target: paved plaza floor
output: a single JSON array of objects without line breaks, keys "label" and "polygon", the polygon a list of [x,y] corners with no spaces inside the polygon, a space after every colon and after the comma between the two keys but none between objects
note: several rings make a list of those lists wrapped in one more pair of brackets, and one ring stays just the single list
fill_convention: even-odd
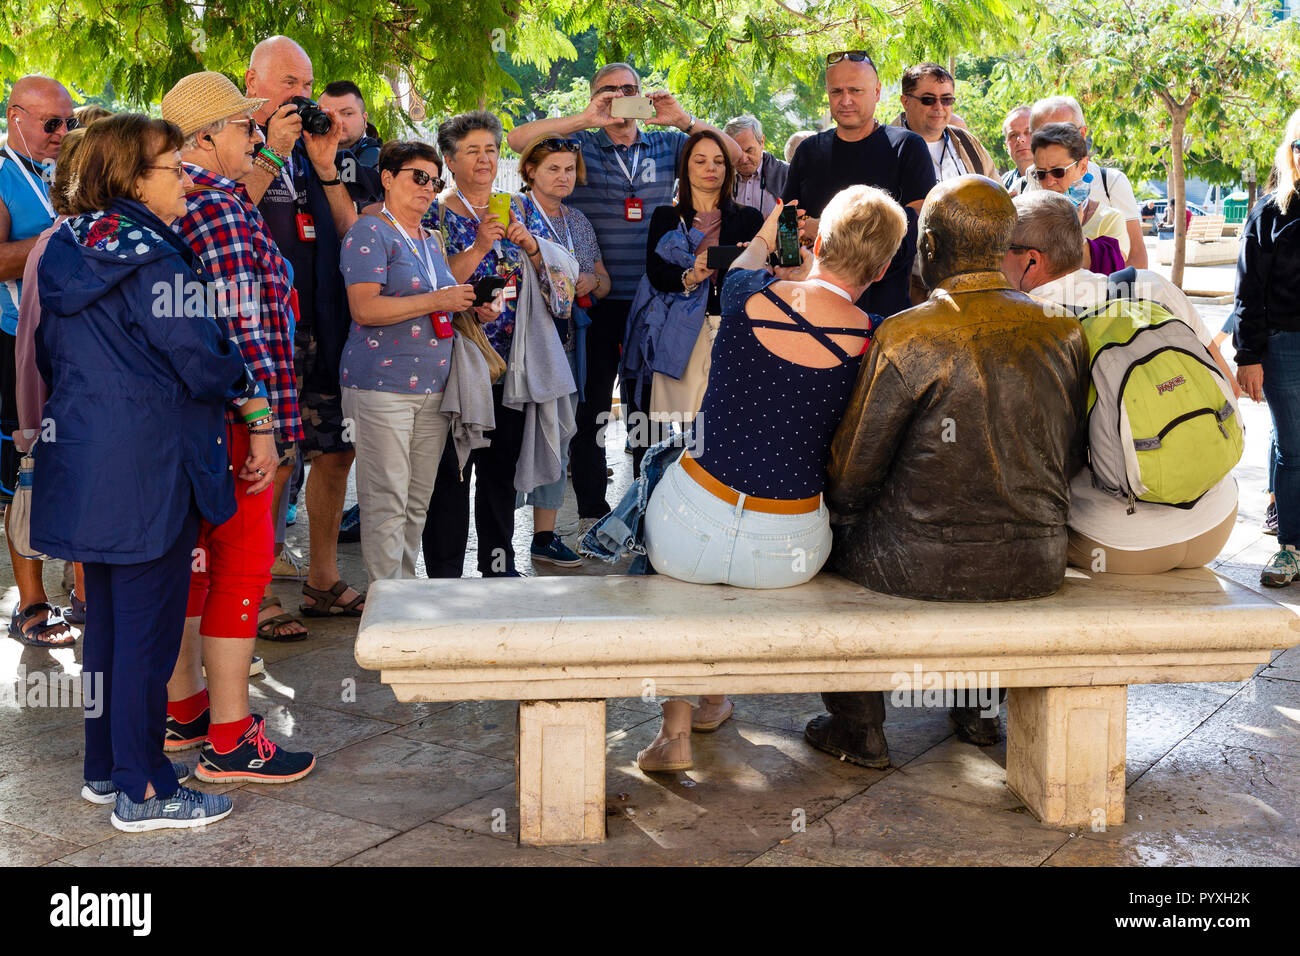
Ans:
[{"label": "paved plaza floor", "polygon": [[[78,702],[32,707],[35,675],[77,674],[81,649],[48,652],[0,638],[0,865],[537,865],[704,864],[748,865],[975,864],[1050,865],[1299,864],[1300,855],[1300,648],[1280,653],[1250,680],[1234,683],[1134,686],[1129,689],[1127,823],[1099,832],[1041,826],[1005,787],[1005,745],[982,749],[957,741],[941,708],[890,708],[886,725],[894,767],[867,771],[815,751],[802,740],[803,725],[822,709],[817,695],[738,696],[735,717],[715,734],[694,737],[695,770],[649,776],[637,769],[634,756],[657,732],[657,707],[636,698],[608,702],[608,842],[598,846],[541,849],[515,846],[515,704],[508,702],[403,704],[352,656],[356,620],[309,621],[310,639],[298,644],[258,643],[267,673],[251,681],[253,704],[277,742],[318,754],[316,771],[295,785],[230,787],[235,814],[202,832],[119,833],[109,823],[109,810],[81,800],[82,719]],[[1236,473],[1242,496],[1236,531],[1214,567],[1221,573],[1258,590],[1258,570],[1277,540],[1260,534],[1269,418],[1265,409],[1244,401],[1249,446]],[[630,458],[612,441],[611,504],[630,480]],[[340,546],[345,579],[365,581],[358,544]],[[516,548],[527,571],[531,514],[518,511]],[[6,617],[17,597],[6,556],[0,570]],[[307,517],[302,507],[289,539],[305,550]],[[286,607],[298,604],[297,586],[281,581],[276,587]],[[52,598],[61,595],[58,561],[45,571]],[[620,573],[623,569],[590,562],[579,571],[535,573]],[[571,499],[560,514],[561,529],[576,522]],[[1299,586],[1268,595],[1288,602],[1300,599]],[[1220,325],[1227,309],[1206,307],[1207,322]]]}]

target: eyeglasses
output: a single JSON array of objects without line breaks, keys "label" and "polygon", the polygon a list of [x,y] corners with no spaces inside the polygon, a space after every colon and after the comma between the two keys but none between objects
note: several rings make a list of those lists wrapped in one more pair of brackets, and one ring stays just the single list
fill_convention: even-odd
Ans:
[{"label": "eyeglasses", "polygon": [[1008,247],[1008,251],[1011,253],[1020,254],[1030,251],[1032,247],[1021,245],[1013,244]]},{"label": "eyeglasses", "polygon": [[839,62],[842,60],[847,59],[853,62],[865,62],[875,68],[874,62],[868,53],[862,50],[845,50],[826,54],[826,62],[828,66]]},{"label": "eyeglasses", "polygon": [[544,150],[550,152],[563,151],[575,153],[581,153],[581,144],[573,140],[554,138],[550,138],[541,141],[536,145],[535,150]]},{"label": "eyeglasses", "polygon": [[423,186],[432,182],[435,188],[440,190],[444,188],[445,184],[443,179],[433,176],[424,170],[412,167],[403,167],[396,171],[399,173],[405,171],[411,172],[414,183],[418,186]]},{"label": "eyeglasses", "polygon": [[[66,128],[66,131],[70,132],[79,126],[79,122],[75,116],[68,117],[52,117],[44,121],[43,125],[43,129],[46,134],[52,135],[62,127]],[[30,111],[18,104],[12,104],[15,108],[32,115]]]},{"label": "eyeglasses", "polygon": [[627,85],[617,86],[612,85],[599,87],[596,91],[597,95],[609,92],[620,92],[626,96],[633,96],[639,93],[638,85],[628,84]]},{"label": "eyeglasses", "polygon": [[1078,164],[1082,160],[1078,160],[1064,167],[1055,167],[1048,169],[1033,169],[1031,173],[1037,181],[1041,182],[1049,177],[1057,179],[1064,178],[1067,171]]},{"label": "eyeglasses", "polygon": [[174,173],[178,181],[183,179],[185,174],[183,163],[178,163],[174,165],[146,165],[144,169],[170,171]]},{"label": "eyeglasses", "polygon": [[955,95],[947,94],[941,96],[934,94],[930,94],[916,95],[908,93],[904,95],[921,102],[925,107],[933,107],[936,103],[940,103],[946,107],[953,107],[956,103]]},{"label": "eyeglasses", "polygon": [[234,125],[245,125],[248,127],[247,136],[249,140],[259,140],[263,139],[260,128],[252,119],[236,120],[231,119],[228,123]]}]

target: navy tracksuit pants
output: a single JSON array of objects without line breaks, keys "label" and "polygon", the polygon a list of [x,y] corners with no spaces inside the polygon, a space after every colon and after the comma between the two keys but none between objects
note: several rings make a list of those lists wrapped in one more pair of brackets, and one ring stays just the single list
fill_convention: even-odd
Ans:
[{"label": "navy tracksuit pants", "polygon": [[82,696],[86,706],[85,730],[86,748],[84,768],[86,780],[110,780],[134,802],[143,802],[147,784],[152,783],[158,797],[171,796],[179,785],[163,749],[167,700],[166,686],[177,661],[184,627],[192,559],[199,528],[199,512],[192,506],[179,535],[165,554],[155,560],[134,564],[84,563],[87,609],[83,654]]}]

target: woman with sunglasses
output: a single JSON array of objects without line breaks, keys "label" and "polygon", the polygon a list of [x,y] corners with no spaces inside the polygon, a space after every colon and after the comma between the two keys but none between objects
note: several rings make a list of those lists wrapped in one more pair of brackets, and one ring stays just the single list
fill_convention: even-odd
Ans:
[{"label": "woman with sunglasses", "polygon": [[1276,503],[1278,550],[1261,571],[1261,584],[1276,587],[1289,585],[1300,572],[1300,461],[1300,196],[1300,109],[1289,117],[1284,136],[1275,153],[1274,172],[1276,189],[1256,203],[1243,228],[1233,312],[1238,385],[1256,402],[1267,400],[1274,427],[1275,443],[1269,470]]},{"label": "woman with sunglasses", "polygon": [[[611,284],[591,223],[584,214],[564,203],[577,185],[586,185],[586,171],[579,141],[552,137],[537,140],[521,153],[519,169],[525,185],[524,222],[530,232],[564,246],[577,260],[579,271],[573,308],[569,316],[555,321],[578,390],[569,397],[575,412],[585,381],[585,330],[591,323],[586,310],[611,290]],[[527,494],[525,501],[534,508],[534,531],[530,554],[534,563],[547,563],[563,567],[580,567],[582,560],[555,532],[556,517],[565,492],[569,449],[567,444],[561,449],[564,468],[560,478]]]},{"label": "woman with sunglasses", "polygon": [[414,578],[426,516],[449,429],[440,407],[452,360],[451,314],[469,308],[474,298],[473,286],[457,283],[436,237],[420,224],[441,186],[441,161],[435,149],[424,142],[391,142],[384,144],[377,163],[385,200],[378,209],[361,216],[345,236],[340,259],[353,320],[339,369],[344,415],[354,422],[362,554],[371,580]]},{"label": "woman with sunglasses", "polygon": [[177,126],[139,114],[121,114],[90,126],[78,153],[68,219],[51,238],[37,270],[42,316],[36,343],[38,369],[51,389],[42,414],[57,430],[35,444],[31,545],[45,553],[83,562],[88,611],[82,673],[96,684],[96,708],[86,710],[85,797],[95,803],[114,802],[111,824],[125,831],[197,827],[224,818],[232,809],[230,798],[180,787],[189,768],[171,764],[162,754],[168,682],[178,657],[200,519],[219,526],[236,514],[234,478],[242,479],[241,493],[262,494],[271,482],[251,455],[236,465],[227,454],[226,404],[236,404],[256,437],[271,434],[269,405],[220,318],[155,290],[202,285],[208,277],[200,259],[169,225],[187,212],[184,190],[192,184],[178,153],[183,140]]},{"label": "woman with sunglasses", "polygon": [[[1086,141],[1076,126],[1069,123],[1052,123],[1038,129],[1032,136],[1031,145],[1034,155],[1034,166],[1028,173],[1043,188],[1065,195],[1075,206],[1086,240],[1093,241],[1107,237],[1114,240],[1125,265],[1129,259],[1130,239],[1123,215],[1117,210],[1090,198],[1089,160]],[[1111,272],[1110,265],[1122,266],[1114,262],[1107,262],[1094,245],[1089,250],[1084,266],[1092,271]]]}]

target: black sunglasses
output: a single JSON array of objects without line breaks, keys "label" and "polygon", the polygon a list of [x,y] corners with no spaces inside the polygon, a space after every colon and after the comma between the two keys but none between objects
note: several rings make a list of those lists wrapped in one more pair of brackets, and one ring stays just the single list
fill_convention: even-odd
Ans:
[{"label": "black sunglasses", "polygon": [[826,55],[826,62],[828,66],[839,62],[842,60],[847,59],[853,62],[865,62],[875,68],[874,62],[868,53],[862,50],[845,50],[830,53]]},{"label": "black sunglasses", "polygon": [[905,95],[920,102],[926,107],[933,107],[936,103],[940,103],[946,107],[953,107],[956,103],[956,95],[948,94],[940,96],[935,94],[929,93],[921,95],[916,95],[908,93],[903,95]]},{"label": "black sunglasses", "polygon": [[[79,126],[79,120],[74,116],[70,117],[53,117],[44,121],[43,126],[44,132],[48,135],[53,135],[62,125],[69,132],[75,129]],[[29,110],[18,104],[13,104],[15,108],[32,115]]]},{"label": "black sunglasses", "polygon": [[410,167],[403,167],[396,171],[398,173],[405,171],[411,172],[414,183],[418,186],[423,186],[432,181],[435,188],[440,190],[445,187],[445,183],[443,179],[433,176],[426,171],[421,169]]},{"label": "black sunglasses", "polygon": [[1029,172],[1037,180],[1041,182],[1049,177],[1056,179],[1060,179],[1064,178],[1068,170],[1079,164],[1080,160],[1078,160],[1064,167],[1055,167],[1044,169],[1035,168]]},{"label": "black sunglasses", "polygon": [[626,96],[633,96],[639,94],[639,88],[635,85],[630,84],[619,86],[605,86],[599,87],[596,91],[597,95],[609,92],[621,92]]},{"label": "black sunglasses", "polygon": [[537,143],[535,150],[544,150],[549,152],[562,151],[570,152],[575,154],[581,152],[581,144],[574,140],[554,138],[548,138]]}]

